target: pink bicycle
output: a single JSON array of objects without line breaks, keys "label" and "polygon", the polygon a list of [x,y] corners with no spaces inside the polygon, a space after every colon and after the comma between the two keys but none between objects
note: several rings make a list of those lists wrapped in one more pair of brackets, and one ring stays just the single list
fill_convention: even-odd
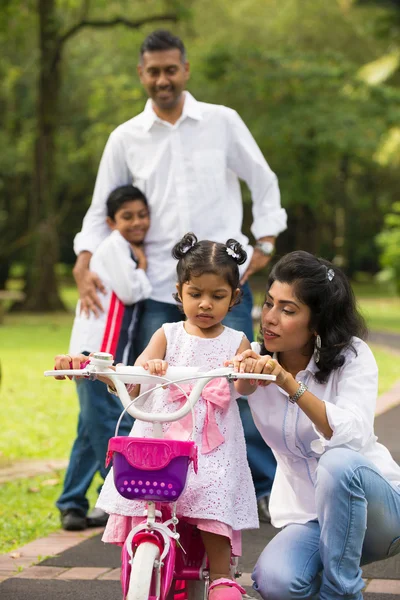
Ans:
[{"label": "pink bicycle", "polygon": [[[185,367],[169,367],[165,377],[151,375],[141,367],[118,366],[115,371],[109,368],[113,363],[112,355],[104,353],[95,353],[84,368],[77,370],[60,370],[46,371],[45,376],[82,376],[93,379],[99,375],[106,375],[115,385],[124,408],[116,427],[116,436],[110,439],[107,457],[107,465],[112,459],[115,486],[122,497],[143,501],[143,521],[131,530],[123,546],[121,556],[121,582],[124,600],[207,600],[209,578],[207,558],[200,533],[195,527],[176,517],[176,503],[185,488],[188,469],[190,463],[197,472],[197,449],[193,441],[163,440],[162,423],[179,420],[192,411],[205,385],[214,378],[224,377],[230,381],[240,378],[246,379],[275,380],[275,376],[234,373],[232,368],[224,367],[204,373],[195,368]],[[141,410],[145,397],[157,386],[176,385],[186,397],[186,403],[174,413],[148,413]],[[118,435],[119,424],[126,411],[136,419],[153,423],[153,438],[138,438]],[[125,384],[155,384],[133,400],[129,397]],[[231,577],[240,577],[237,558],[231,557]],[[180,383],[197,380],[189,395],[180,387]]]}]

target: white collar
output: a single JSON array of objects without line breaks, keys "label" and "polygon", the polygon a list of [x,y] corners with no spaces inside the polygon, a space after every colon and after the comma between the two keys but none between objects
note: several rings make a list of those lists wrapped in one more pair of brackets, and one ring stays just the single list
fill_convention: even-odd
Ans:
[{"label": "white collar", "polygon": [[[174,124],[175,126],[186,118],[191,118],[197,120],[202,120],[202,113],[199,102],[187,91],[184,91],[184,103],[182,113],[177,122]],[[149,98],[146,103],[142,116],[142,124],[145,131],[149,131],[155,122],[171,125],[158,117],[153,108],[153,101]]]}]

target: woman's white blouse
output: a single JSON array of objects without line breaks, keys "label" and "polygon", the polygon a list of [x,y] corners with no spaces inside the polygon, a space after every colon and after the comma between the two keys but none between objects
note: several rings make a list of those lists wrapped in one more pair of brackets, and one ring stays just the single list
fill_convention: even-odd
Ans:
[{"label": "woman's white blouse", "polygon": [[[248,399],[255,423],[265,441],[271,448],[277,460],[277,470],[272,489],[270,503],[272,523],[275,527],[282,527],[290,523],[303,523],[316,518],[314,485],[319,456],[333,447],[344,447],[358,451],[378,467],[383,475],[395,485],[400,484],[400,468],[391,456],[387,448],[378,442],[374,432],[374,416],[376,405],[378,378],[378,368],[373,355],[367,344],[358,338],[353,338],[353,345],[357,354],[350,350],[345,351],[345,363],[341,368],[332,371],[326,383],[320,384],[313,378],[318,369],[313,357],[305,370],[298,373],[296,379],[306,384],[310,392],[325,402],[328,421],[333,432],[331,439],[327,440],[300,408],[288,400],[288,394],[273,383],[266,387],[259,387]],[[253,350],[259,352],[261,346],[257,343],[252,343]]]}]

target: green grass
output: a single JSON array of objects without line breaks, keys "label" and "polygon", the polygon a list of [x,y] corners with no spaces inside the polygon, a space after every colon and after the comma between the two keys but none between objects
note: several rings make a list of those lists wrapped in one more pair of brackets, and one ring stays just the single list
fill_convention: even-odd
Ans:
[{"label": "green grass", "polygon": [[379,331],[385,331],[391,333],[396,333],[400,334],[400,298],[372,298],[358,297],[358,304],[361,312],[366,320],[369,329]]},{"label": "green grass", "polygon": [[42,315],[14,314],[6,316],[5,322],[0,328],[0,358],[2,370],[1,394],[2,400],[2,426],[0,436],[0,457],[15,458],[44,457],[61,458],[68,456],[68,449],[75,433],[78,407],[74,384],[43,377],[44,370],[53,368],[55,354],[67,351],[73,315],[62,314]]},{"label": "green grass", "polygon": [[[0,464],[8,464],[22,458],[67,458],[76,432],[78,405],[74,383],[69,381],[58,381],[43,376],[43,371],[53,367],[55,354],[67,351],[73,318],[73,312],[44,315],[9,313],[0,327],[0,359],[2,370],[1,392],[2,410],[0,437]],[[53,505],[61,492],[64,470],[32,478],[14,481],[0,485],[0,554],[11,551],[37,538],[47,535],[60,527],[58,510]],[[63,293],[63,299],[72,311],[76,301],[76,291],[70,287]],[[96,477],[88,494],[91,507],[95,502],[100,478]]]},{"label": "green grass", "polygon": [[[54,505],[57,498],[61,493],[64,470],[32,478],[13,481],[0,486],[0,554],[4,554],[22,546],[37,538],[43,537],[60,528],[59,514]],[[97,488],[101,478],[96,477],[89,491],[88,496],[91,507],[95,503],[97,496]]]},{"label": "green grass", "polygon": [[377,362],[379,370],[379,377],[378,394],[380,395],[389,390],[400,378],[400,371],[399,367],[400,353],[391,352],[390,350],[384,350],[380,347],[371,344],[371,348]]},{"label": "green grass", "polygon": [[393,286],[376,283],[362,283],[354,282],[352,286],[357,299],[358,305],[361,312],[366,320],[369,329],[379,331],[385,331],[391,333],[400,333],[400,297],[395,294]]},{"label": "green grass", "polygon": [[2,371],[1,394],[2,400],[7,402],[7,410],[3,410],[0,438],[0,460],[20,458],[63,458],[68,456],[71,443],[75,436],[78,406],[74,383],[69,381],[58,381],[52,378],[44,378],[43,371],[53,368],[55,354],[67,352],[73,319],[73,310],[78,296],[74,287],[64,287],[62,292],[63,300],[71,312],[47,314],[9,313],[5,316],[4,324],[0,326],[0,359]]},{"label": "green grass", "polygon": [[[54,473],[50,475],[14,481],[0,486],[0,554],[10,551],[38,537],[44,536],[59,527],[59,518],[57,512],[54,508],[54,502],[61,490],[61,473]],[[46,481],[52,480],[59,483],[46,486]]]}]

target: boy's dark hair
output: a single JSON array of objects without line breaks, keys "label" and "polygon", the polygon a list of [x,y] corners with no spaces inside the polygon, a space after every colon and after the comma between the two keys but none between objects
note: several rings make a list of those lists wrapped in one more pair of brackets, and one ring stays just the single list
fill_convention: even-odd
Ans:
[{"label": "boy's dark hair", "polygon": [[[193,276],[197,277],[206,273],[210,273],[222,276],[227,282],[234,292],[239,286],[240,279],[238,265],[243,264],[247,258],[247,254],[239,242],[233,239],[228,239],[226,244],[206,240],[198,241],[194,233],[187,233],[174,247],[172,251],[172,256],[178,260],[177,269],[178,284],[181,286],[190,280]],[[179,301],[178,295],[174,295],[175,299]],[[236,303],[240,301],[239,296]]]},{"label": "boy's dark hair", "polygon": [[115,215],[118,210],[127,202],[131,201],[138,200],[142,201],[148,209],[148,204],[146,196],[136,187],[132,185],[125,185],[117,188],[110,193],[108,197],[106,202],[107,212],[107,216],[114,220]]},{"label": "boy's dark hair", "polygon": [[[282,257],[273,267],[267,281],[267,293],[275,281],[292,285],[294,293],[301,302],[308,306],[311,312],[311,317],[309,328],[317,333],[321,338],[322,345],[318,365],[319,370],[315,375],[315,379],[321,383],[326,381],[331,371],[340,367],[345,363],[344,351],[350,348],[356,352],[352,342],[353,335],[365,339],[367,330],[363,317],[358,312],[353,291],[349,281],[345,274],[337,267],[325,259],[319,258],[305,251],[294,251]],[[261,354],[270,354],[265,347],[260,329]]]},{"label": "boy's dark hair", "polygon": [[164,50],[178,49],[181,54],[182,63],[186,61],[186,51],[182,40],[167,30],[162,29],[158,29],[149,34],[142,43],[140,50],[140,61],[142,61],[143,55],[145,52],[166,51]]}]

